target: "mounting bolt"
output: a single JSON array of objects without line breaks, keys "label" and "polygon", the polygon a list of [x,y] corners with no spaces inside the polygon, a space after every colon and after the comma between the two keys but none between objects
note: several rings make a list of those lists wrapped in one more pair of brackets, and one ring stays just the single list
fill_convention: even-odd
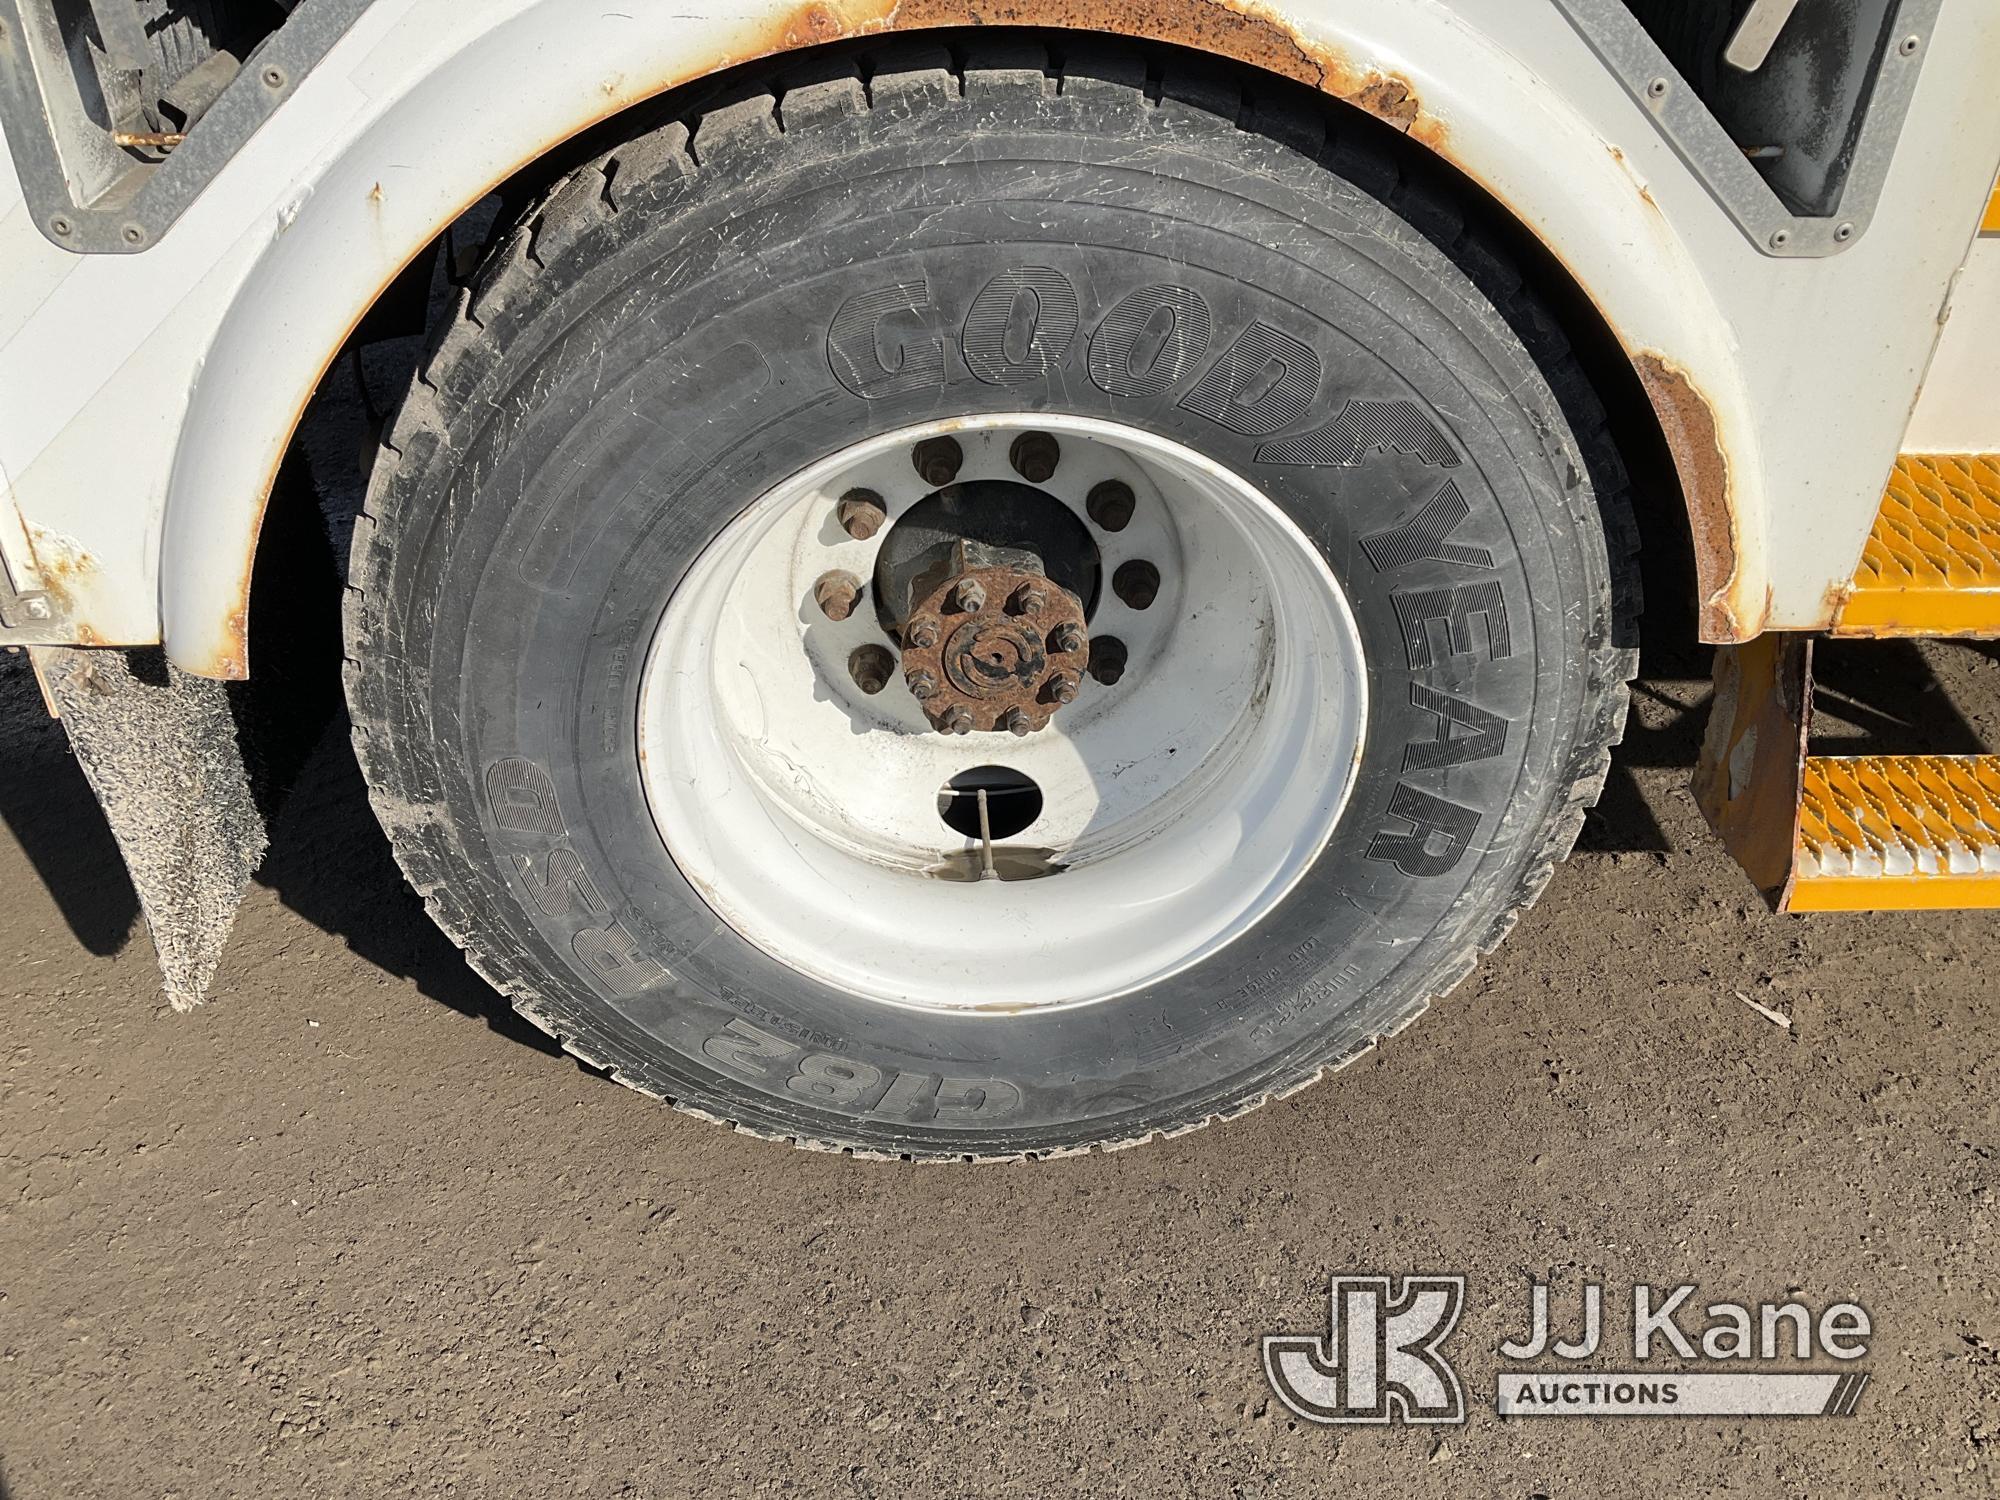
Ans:
[{"label": "mounting bolt", "polygon": [[1035,725],[1031,716],[1019,707],[1008,709],[1001,719],[998,727],[1018,736],[1026,736],[1034,731]]},{"label": "mounting bolt", "polygon": [[1049,677],[1044,684],[1042,695],[1044,700],[1058,704],[1066,704],[1076,699],[1080,683],[1074,674],[1067,672],[1057,672]]},{"label": "mounting bolt", "polygon": [[1083,632],[1075,623],[1064,622],[1051,631],[1046,639],[1049,651],[1056,654],[1067,654],[1081,650],[1085,643]]},{"label": "mounting bolt", "polygon": [[831,620],[842,621],[849,618],[859,600],[863,586],[861,580],[851,573],[839,570],[824,573],[815,585],[814,598],[822,612]]},{"label": "mounting bolt", "polygon": [[260,76],[262,83],[268,88],[275,90],[284,88],[289,79],[282,68],[271,64],[263,69]]},{"label": "mounting bolt", "polygon": [[946,734],[963,735],[970,732],[973,727],[973,721],[969,712],[963,707],[952,707],[936,721],[938,729]]},{"label": "mounting bolt", "polygon": [[958,584],[952,592],[952,607],[960,612],[969,613],[976,613],[986,608],[987,596],[983,587],[975,580],[968,579]]},{"label": "mounting bolt", "polygon": [[933,619],[926,617],[910,623],[904,632],[904,641],[907,646],[917,649],[927,649],[936,645],[939,639],[939,628],[937,622]]},{"label": "mounting bolt", "polygon": [[146,238],[146,232],[142,225],[135,223],[128,223],[121,228],[121,237],[125,243],[135,246],[144,245]]},{"label": "mounting bolt", "polygon": [[1775,250],[1782,249],[1790,243],[1791,233],[1789,229],[1781,228],[1772,232],[1768,239],[1769,246]]},{"label": "mounting bolt", "polygon": [[1113,588],[1118,597],[1129,607],[1135,610],[1144,610],[1150,607],[1156,599],[1161,581],[1158,569],[1150,563],[1142,560],[1132,560],[1121,565],[1113,575]]},{"label": "mounting bolt", "polygon": [[939,691],[937,680],[930,672],[921,670],[906,674],[906,685],[914,698],[921,702],[935,697]]},{"label": "mounting bolt", "polygon": [[1664,99],[1669,91],[1670,85],[1668,80],[1664,77],[1655,77],[1648,82],[1646,92],[1649,98],[1656,100]]},{"label": "mounting bolt", "polygon": [[913,465],[921,478],[935,489],[952,483],[963,464],[963,453],[958,441],[946,435],[923,440],[916,445],[912,452]]},{"label": "mounting bolt", "polygon": [[886,648],[878,644],[869,644],[858,648],[849,656],[848,665],[850,675],[862,692],[871,696],[883,691],[894,669],[894,659]]},{"label": "mounting bolt", "polygon": [[49,601],[43,597],[31,597],[24,601],[25,611],[30,618],[41,620],[46,620],[52,618],[52,611]]},{"label": "mounting bolt", "polygon": [[1129,486],[1119,480],[1105,480],[1093,487],[1086,500],[1086,510],[1092,521],[1102,529],[1109,532],[1122,531],[1131,521],[1135,508],[1135,497]]},{"label": "mounting bolt", "polygon": [[1034,584],[1023,584],[1009,598],[1008,609],[1015,614],[1030,614],[1040,612],[1048,607],[1050,600],[1047,590]]},{"label": "mounting bolt", "polygon": [[1060,461],[1060,448],[1056,439],[1048,432],[1030,431],[1019,434],[1010,445],[1009,456],[1010,463],[1022,478],[1032,484],[1043,484],[1054,475]]},{"label": "mounting bolt", "polygon": [[880,496],[871,490],[857,488],[846,493],[839,501],[836,513],[838,524],[854,540],[866,540],[874,536],[887,520],[887,513]]},{"label": "mounting bolt", "polygon": [[1856,225],[1850,221],[1844,221],[1836,227],[1833,236],[1836,242],[1844,243],[1852,239],[1856,232]]},{"label": "mounting bolt", "polygon": [[1903,38],[1898,46],[1899,53],[1905,57],[1913,56],[1919,49],[1922,41],[1918,35],[1912,34]]},{"label": "mounting bolt", "polygon": [[1111,636],[1099,636],[1090,642],[1090,657],[1088,667],[1091,676],[1105,686],[1115,685],[1123,675],[1128,661],[1128,649],[1121,639]]},{"label": "mounting bolt", "polygon": [[60,237],[67,237],[73,233],[73,224],[67,216],[57,215],[50,220],[50,227],[53,233]]}]

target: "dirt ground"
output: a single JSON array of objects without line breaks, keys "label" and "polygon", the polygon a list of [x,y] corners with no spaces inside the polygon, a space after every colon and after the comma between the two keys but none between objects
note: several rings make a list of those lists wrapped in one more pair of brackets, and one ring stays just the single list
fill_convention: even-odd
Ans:
[{"label": "dirt ground", "polygon": [[[81,779],[17,657],[0,670],[0,952],[8,1017],[0,1143],[0,1494],[22,1500],[59,1495],[1232,1496],[1993,1495],[2000,1463],[2000,1255],[1995,1248],[2000,1072],[1992,914],[1771,918],[1710,839],[1682,788],[1707,696],[1699,662],[1649,666],[1621,769],[1579,852],[1502,950],[1422,1022],[1331,1082],[1234,1124],[1122,1154],[1012,1168],[907,1168],[804,1155],[692,1121],[582,1070],[501,1009],[400,886],[337,723],[307,765],[206,1009],[187,1017],[164,1009],[135,901]],[[1862,1301],[1875,1320],[1866,1398],[1846,1420],[1499,1420],[1491,1409],[1497,1340],[1520,1329],[1528,1278],[1699,1284],[1730,1300]],[[1474,1403],[1462,1428],[1323,1428],[1290,1420],[1260,1373],[1260,1334],[1324,1329],[1329,1272],[1462,1271],[1472,1291],[1452,1347]],[[1822,653],[1830,743],[1955,751],[2000,741],[2000,652],[1886,645]],[[1791,1017],[1787,1031],[1737,996]]]}]

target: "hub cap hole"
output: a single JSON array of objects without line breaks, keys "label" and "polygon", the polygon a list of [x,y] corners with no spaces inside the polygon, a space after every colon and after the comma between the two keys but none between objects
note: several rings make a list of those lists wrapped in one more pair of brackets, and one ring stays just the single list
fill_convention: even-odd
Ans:
[{"label": "hub cap hole", "polygon": [[996,842],[1016,836],[1031,826],[1041,815],[1044,799],[1040,788],[1033,779],[1008,767],[989,765],[976,767],[953,776],[939,791],[937,802],[939,816],[948,827],[963,837],[976,841],[981,839],[978,792],[985,790],[991,838]]}]

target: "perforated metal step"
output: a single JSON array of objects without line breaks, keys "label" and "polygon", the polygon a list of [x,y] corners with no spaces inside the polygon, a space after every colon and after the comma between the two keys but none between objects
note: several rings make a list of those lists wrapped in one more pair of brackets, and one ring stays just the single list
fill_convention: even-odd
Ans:
[{"label": "perforated metal step", "polygon": [[1847,636],[2000,636],[2000,455],[1904,455],[1897,464],[1847,598],[1833,626],[1833,634]]},{"label": "perforated metal step", "polygon": [[1814,757],[1804,761],[1793,875],[1787,906],[1792,911],[2000,907],[2000,756],[1932,756]]}]

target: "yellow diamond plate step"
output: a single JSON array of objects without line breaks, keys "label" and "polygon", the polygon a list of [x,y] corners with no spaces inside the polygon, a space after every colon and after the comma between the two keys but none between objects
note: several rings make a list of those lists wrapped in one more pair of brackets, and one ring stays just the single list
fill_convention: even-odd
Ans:
[{"label": "yellow diamond plate step", "polygon": [[1899,459],[1847,598],[1833,626],[1833,634],[1847,636],[2000,636],[2000,455],[1905,455]]},{"label": "yellow diamond plate step", "polygon": [[1791,911],[1813,911],[2000,907],[2000,756],[1812,757],[1804,763],[1792,884],[1787,905]]}]

